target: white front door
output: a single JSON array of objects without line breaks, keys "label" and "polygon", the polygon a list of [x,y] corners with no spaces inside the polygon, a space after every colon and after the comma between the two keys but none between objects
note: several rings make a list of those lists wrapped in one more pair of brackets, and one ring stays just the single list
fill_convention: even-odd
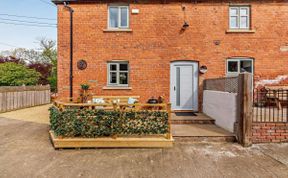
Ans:
[{"label": "white front door", "polygon": [[189,110],[198,111],[198,64],[199,63],[190,61],[192,62],[186,61],[184,62],[179,61],[171,63],[170,68],[170,101],[172,105],[172,110]]}]

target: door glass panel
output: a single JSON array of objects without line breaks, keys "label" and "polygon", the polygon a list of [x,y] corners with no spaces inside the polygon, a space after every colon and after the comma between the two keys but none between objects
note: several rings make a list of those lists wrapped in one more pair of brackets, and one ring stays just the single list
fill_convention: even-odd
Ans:
[{"label": "door glass panel", "polygon": [[176,106],[180,106],[180,67],[177,67],[176,70]]}]

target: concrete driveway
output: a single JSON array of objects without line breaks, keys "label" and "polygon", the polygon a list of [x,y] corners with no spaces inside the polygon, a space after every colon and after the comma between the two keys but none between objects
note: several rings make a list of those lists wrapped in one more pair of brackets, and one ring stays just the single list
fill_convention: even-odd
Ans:
[{"label": "concrete driveway", "polygon": [[288,177],[288,144],[269,144],[257,145],[250,148],[243,148],[237,144],[225,143],[207,143],[177,142],[173,148],[169,149],[108,149],[54,150],[50,142],[48,133],[49,127],[47,123],[26,121],[25,119],[9,119],[2,116],[0,119],[0,178],[21,177],[106,177],[165,177],[237,177],[241,178],[258,177]]}]

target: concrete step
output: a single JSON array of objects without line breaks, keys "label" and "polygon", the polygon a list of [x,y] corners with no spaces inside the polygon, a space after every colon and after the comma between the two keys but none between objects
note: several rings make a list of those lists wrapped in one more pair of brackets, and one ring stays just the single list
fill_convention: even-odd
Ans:
[{"label": "concrete step", "polygon": [[176,125],[172,125],[172,134],[175,141],[182,142],[188,142],[186,141],[195,142],[235,142],[236,140],[235,135],[215,125],[211,124],[178,124]]},{"label": "concrete step", "polygon": [[188,112],[187,115],[185,112],[183,115],[180,113],[172,113],[171,123],[174,124],[206,124],[215,124],[215,120],[209,117],[202,113],[191,113],[191,116]]}]

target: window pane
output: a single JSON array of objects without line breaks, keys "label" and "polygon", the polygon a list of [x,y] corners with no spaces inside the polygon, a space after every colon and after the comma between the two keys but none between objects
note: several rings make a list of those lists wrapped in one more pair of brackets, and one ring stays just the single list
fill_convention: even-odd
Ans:
[{"label": "window pane", "polygon": [[240,72],[242,73],[243,72],[247,72],[252,73],[252,61],[241,61],[240,64],[240,69],[241,67]]},{"label": "window pane", "polygon": [[127,73],[121,72],[119,78],[119,84],[128,84],[128,73],[126,72]]},{"label": "window pane", "polygon": [[241,8],[240,10],[240,14],[241,16],[245,16],[246,15],[247,17],[248,13],[248,8]]},{"label": "window pane", "polygon": [[128,17],[127,19],[128,15],[128,8],[126,7],[121,7],[121,27],[127,27],[128,25]]},{"label": "window pane", "polygon": [[116,28],[118,27],[118,8],[116,7],[109,7],[109,27]]},{"label": "window pane", "polygon": [[128,71],[128,64],[120,64],[120,71]]},{"label": "window pane", "polygon": [[236,61],[228,61],[228,72],[238,72],[238,62]]},{"label": "window pane", "polygon": [[246,16],[242,17],[241,18],[240,24],[241,22],[240,27],[243,28],[248,28],[248,17],[247,16],[245,17]]},{"label": "window pane", "polygon": [[117,82],[117,73],[115,72],[110,72],[110,83],[112,84],[116,84]]},{"label": "window pane", "polygon": [[238,8],[230,8],[230,16],[237,16],[237,12]]},{"label": "window pane", "polygon": [[110,71],[116,71],[117,69],[117,65],[115,64],[110,64]]},{"label": "window pane", "polygon": [[236,16],[232,16],[231,18],[230,16],[230,28],[237,28],[238,26],[237,17]]}]

